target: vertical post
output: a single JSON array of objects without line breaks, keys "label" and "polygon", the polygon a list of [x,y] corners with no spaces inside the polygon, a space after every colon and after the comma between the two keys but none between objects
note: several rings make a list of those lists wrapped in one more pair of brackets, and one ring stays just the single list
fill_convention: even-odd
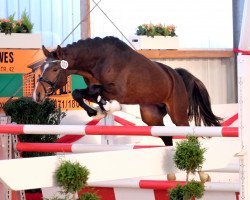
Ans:
[{"label": "vertical post", "polygon": [[[103,144],[109,145],[113,145],[114,143],[114,137],[116,136],[108,135],[103,135],[105,136],[100,136],[102,137],[101,142]],[[103,125],[108,126],[114,126],[114,115],[110,114],[108,114],[103,120]]]},{"label": "vertical post", "polygon": [[239,154],[240,160],[240,199],[242,200],[246,200],[250,199],[250,189],[249,191],[250,185],[250,133],[249,113],[250,107],[250,95],[249,91],[250,87],[250,56],[248,55],[238,55],[238,96],[239,118],[239,130],[241,145],[241,153]]},{"label": "vertical post", "polygon": [[[15,137],[17,142],[17,137],[16,135],[14,136],[10,134],[1,134],[0,137],[0,160],[4,160],[11,159],[14,157],[16,158],[17,157],[12,155],[16,154],[14,155],[19,155],[19,153],[14,153],[13,150],[13,138]],[[13,200],[24,200],[26,199],[24,191],[14,191],[9,188],[0,182],[0,199]],[[11,122],[11,117],[9,116],[0,116],[0,124],[10,124]]]},{"label": "vertical post", "polygon": [[80,0],[80,14],[81,20],[85,20],[81,23],[81,39],[85,39],[90,37],[91,36],[90,23],[90,0]]},{"label": "vertical post", "polygon": [[[8,159],[9,152],[10,150],[8,144],[9,146],[9,139],[7,134],[3,134],[1,135],[0,136],[0,160],[3,160]],[[4,184],[0,182],[0,199],[9,199],[8,195],[9,196],[10,195],[8,189]],[[10,122],[10,117],[6,116],[0,116],[0,124],[9,124]]]}]

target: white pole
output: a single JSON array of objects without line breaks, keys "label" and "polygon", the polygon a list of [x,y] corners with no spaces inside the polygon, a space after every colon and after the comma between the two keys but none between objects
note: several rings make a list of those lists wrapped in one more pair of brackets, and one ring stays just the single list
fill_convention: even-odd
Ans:
[{"label": "white pole", "polygon": [[240,199],[242,200],[246,200],[250,199],[250,162],[250,125],[249,121],[250,101],[250,56],[248,55],[238,55],[238,96],[239,118],[239,134],[241,141],[241,152],[238,154],[240,159]]}]

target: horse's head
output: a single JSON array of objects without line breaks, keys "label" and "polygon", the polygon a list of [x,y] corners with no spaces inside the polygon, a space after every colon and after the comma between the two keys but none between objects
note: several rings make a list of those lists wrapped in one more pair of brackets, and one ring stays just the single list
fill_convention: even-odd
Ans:
[{"label": "horse's head", "polygon": [[37,81],[33,94],[33,98],[36,102],[40,103],[44,101],[45,98],[53,94],[56,90],[61,88],[67,84],[67,69],[69,65],[68,61],[66,60],[61,47],[59,45],[55,51],[49,52],[44,46],[43,47],[42,46],[43,52],[46,57],[44,63],[40,66],[41,74]]}]

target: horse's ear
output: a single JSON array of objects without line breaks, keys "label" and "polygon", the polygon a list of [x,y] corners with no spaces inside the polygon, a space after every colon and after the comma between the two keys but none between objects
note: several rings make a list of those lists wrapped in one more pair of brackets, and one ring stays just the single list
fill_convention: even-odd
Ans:
[{"label": "horse's ear", "polygon": [[44,45],[42,45],[42,49],[45,56],[48,57],[50,52],[46,49]]},{"label": "horse's ear", "polygon": [[60,45],[58,45],[56,51],[56,52],[58,59],[63,60],[63,53],[62,49]]}]

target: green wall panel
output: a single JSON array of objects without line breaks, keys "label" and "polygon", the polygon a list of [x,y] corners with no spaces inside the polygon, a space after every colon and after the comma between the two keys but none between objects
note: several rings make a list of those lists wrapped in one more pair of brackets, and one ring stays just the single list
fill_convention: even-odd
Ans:
[{"label": "green wall panel", "polygon": [[22,87],[20,90],[20,86],[21,88],[23,84],[22,75],[23,74],[0,74],[0,97],[9,97],[13,96],[18,90],[18,92],[15,96],[19,97],[23,96],[23,92]]},{"label": "green wall panel", "polygon": [[81,77],[83,76],[76,75],[72,75],[72,91],[75,89],[83,89],[87,87],[87,86],[83,78]]}]

